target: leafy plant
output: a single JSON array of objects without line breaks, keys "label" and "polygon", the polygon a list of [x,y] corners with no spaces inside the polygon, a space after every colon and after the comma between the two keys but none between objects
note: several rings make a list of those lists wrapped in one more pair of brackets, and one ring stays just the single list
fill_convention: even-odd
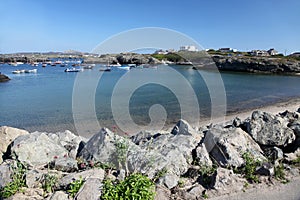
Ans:
[{"label": "leafy plant", "polygon": [[71,196],[73,199],[75,196],[78,192],[84,183],[84,181],[81,176],[79,180],[76,180],[70,183],[69,188],[67,191]]},{"label": "leafy plant", "polygon": [[280,164],[274,168],[274,176],[277,180],[281,180],[283,184],[284,183],[287,183],[288,181],[288,179],[286,179],[284,169],[284,165],[282,163],[278,163]]},{"label": "leafy plant", "polygon": [[121,167],[123,163],[125,165],[126,171],[128,171],[127,168],[127,163],[126,165],[127,157],[127,152],[129,147],[128,142],[125,138],[124,138],[117,140],[115,144],[116,148],[116,154],[119,165],[119,167]]},{"label": "leafy plant", "polygon": [[244,177],[251,182],[255,182],[255,183],[259,182],[258,176],[255,174],[256,170],[257,167],[261,165],[261,163],[257,160],[254,159],[252,155],[248,152],[247,152],[243,154],[242,158],[244,159],[245,163],[243,167],[238,170],[240,173],[244,174]]},{"label": "leafy plant", "polygon": [[26,187],[26,182],[25,177],[26,169],[22,163],[18,162],[17,163],[16,167],[13,167],[12,170],[13,170],[12,175],[12,181],[5,186],[0,190],[0,197],[7,198],[22,190],[22,187]]},{"label": "leafy plant", "polygon": [[200,177],[200,181],[204,187],[208,188],[211,184],[212,180],[212,177],[216,170],[216,166],[208,166],[204,165],[200,167],[199,171]]},{"label": "leafy plant", "polygon": [[42,187],[44,191],[44,192],[49,193],[53,192],[56,186],[57,182],[58,179],[56,175],[52,175],[48,173],[46,174],[44,174],[42,178]]},{"label": "leafy plant", "polygon": [[103,200],[107,200],[124,199],[129,200],[133,199],[140,200],[153,200],[155,196],[155,186],[153,182],[147,177],[143,175],[139,174],[133,174],[131,175],[126,177],[123,181],[117,182],[113,182],[110,180],[105,180],[104,183],[103,188],[103,192],[101,198]]},{"label": "leafy plant", "polygon": [[186,182],[182,179],[181,178],[178,182],[178,186],[181,187],[183,187],[185,183]]}]

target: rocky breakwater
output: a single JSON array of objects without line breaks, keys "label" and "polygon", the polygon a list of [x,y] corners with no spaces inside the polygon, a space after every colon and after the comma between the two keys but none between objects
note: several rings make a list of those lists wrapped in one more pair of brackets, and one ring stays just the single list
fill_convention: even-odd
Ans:
[{"label": "rocky breakwater", "polygon": [[233,193],[268,184],[272,185],[290,181],[294,176],[299,176],[300,156],[300,110],[293,112],[288,111],[274,115],[259,111],[252,112],[252,116],[243,121],[237,118],[222,124],[214,124],[198,128],[192,128],[185,120],[180,120],[170,132],[155,132],[143,131],[131,137],[125,137],[118,135],[106,128],[101,129],[97,134],[88,139],[75,135],[68,131],[55,133],[29,132],[9,127],[0,127],[0,134],[1,143],[0,150],[2,157],[0,168],[0,185],[2,198],[19,199],[102,199],[138,198],[145,199],[199,199]]},{"label": "rocky breakwater", "polygon": [[138,64],[136,65],[143,64],[160,64],[161,62],[157,59],[152,57],[151,55],[143,54],[128,53],[126,54],[123,53],[119,54],[109,54],[101,55],[100,57],[96,58],[91,57],[85,58],[84,62],[87,63],[106,63],[104,64],[111,63],[130,64]]},{"label": "rocky breakwater", "polygon": [[5,75],[0,73],[0,82],[5,82],[10,80],[10,78],[9,77]]},{"label": "rocky breakwater", "polygon": [[220,70],[229,71],[253,72],[268,73],[277,73],[279,74],[284,73],[291,74],[300,73],[300,61],[294,60],[295,59],[264,57],[258,57],[236,56],[232,56],[212,55],[212,58],[215,63]]}]

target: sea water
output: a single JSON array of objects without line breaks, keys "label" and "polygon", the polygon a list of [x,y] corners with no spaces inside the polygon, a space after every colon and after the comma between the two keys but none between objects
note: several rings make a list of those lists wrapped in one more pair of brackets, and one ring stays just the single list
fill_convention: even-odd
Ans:
[{"label": "sea water", "polygon": [[[103,73],[98,82],[96,88],[95,93],[90,97],[95,103],[94,109],[100,126],[110,128],[116,125],[112,111],[112,103],[111,98],[114,90],[118,85],[122,77],[134,70],[140,70],[138,77],[132,77],[132,80],[136,79],[140,80],[161,77],[162,79],[169,79],[172,86],[177,88],[180,93],[186,91],[186,86],[173,77],[167,74],[166,66],[158,66],[158,68],[123,70],[113,70],[110,72],[100,72],[101,65],[96,65],[94,69],[76,73],[68,73],[64,72],[64,67],[55,66],[55,67],[49,65],[44,68],[40,65],[36,67],[28,65],[11,66],[3,63],[0,67],[0,72],[9,76],[11,80],[4,83],[0,83],[0,126],[11,126],[26,129],[30,131],[46,131],[50,132],[63,131],[67,129],[76,132],[74,124],[72,103],[73,99],[74,84],[76,79],[80,73],[84,73],[86,79],[82,82],[87,82],[96,75]],[[296,76],[255,74],[246,73],[222,72],[220,75],[225,90],[226,98],[226,109],[227,113],[245,110],[257,107],[268,105],[300,96],[300,77]],[[139,86],[131,95],[128,103],[128,107],[132,120],[139,125],[146,125],[150,123],[149,110],[153,105],[158,104],[164,107],[167,115],[166,126],[173,124],[181,118],[182,111],[180,103],[173,91],[168,87],[154,83],[147,83]],[[202,71],[193,70],[191,66],[175,66],[170,66],[183,76],[187,84],[191,85],[199,103],[200,119],[205,119],[211,117],[211,111],[212,101],[208,86],[202,77],[212,75],[220,72],[201,70]],[[19,69],[32,69],[37,67],[38,71],[36,74],[13,74],[12,71]],[[86,95],[83,90],[81,95]],[[90,119],[87,115],[86,122]],[[186,98],[190,98],[187,94]]]}]

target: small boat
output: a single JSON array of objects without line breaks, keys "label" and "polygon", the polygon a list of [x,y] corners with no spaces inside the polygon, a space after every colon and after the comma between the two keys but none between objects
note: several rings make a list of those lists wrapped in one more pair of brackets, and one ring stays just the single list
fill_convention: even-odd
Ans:
[{"label": "small boat", "polygon": [[112,71],[111,70],[110,66],[109,68],[108,66],[105,70],[105,68],[100,68],[100,70],[98,71],[108,72]]},{"label": "small boat", "polygon": [[33,69],[31,70],[25,70],[25,73],[37,73],[37,69]]},{"label": "small boat", "polygon": [[131,69],[129,66],[121,66],[116,68],[123,70],[127,70],[127,71]]},{"label": "small boat", "polygon": [[61,66],[59,67],[65,67],[67,65],[63,63],[59,65]]},{"label": "small boat", "polygon": [[85,69],[93,69],[94,66],[92,65],[87,65],[82,67]]},{"label": "small boat", "polygon": [[63,71],[66,72],[79,72],[83,71],[83,69],[73,68],[75,67],[71,68],[68,68]]},{"label": "small boat", "polygon": [[123,66],[119,63],[115,63],[117,64],[109,64],[109,67],[119,67]]},{"label": "small boat", "polygon": [[11,72],[14,74],[20,74],[22,72],[19,70],[15,70]]},{"label": "small boat", "polygon": [[44,63],[43,62],[42,67],[46,67],[47,65],[48,64]]},{"label": "small boat", "polygon": [[25,73],[26,70],[23,69],[18,71],[20,71],[20,73]]}]

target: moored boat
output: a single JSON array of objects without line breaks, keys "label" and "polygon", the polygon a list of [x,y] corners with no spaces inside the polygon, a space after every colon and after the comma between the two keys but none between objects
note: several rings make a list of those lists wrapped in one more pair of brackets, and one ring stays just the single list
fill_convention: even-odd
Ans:
[{"label": "moored boat", "polygon": [[79,72],[83,71],[83,69],[73,68],[75,67],[71,68],[68,68],[63,71],[66,72]]}]

